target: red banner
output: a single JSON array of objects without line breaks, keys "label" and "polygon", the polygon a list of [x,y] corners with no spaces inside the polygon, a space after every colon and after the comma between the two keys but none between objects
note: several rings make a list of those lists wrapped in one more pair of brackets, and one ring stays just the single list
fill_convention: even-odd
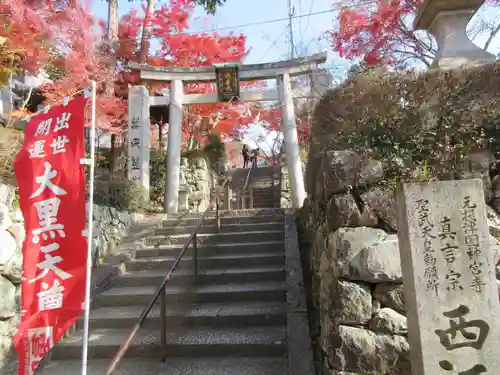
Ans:
[{"label": "red banner", "polygon": [[52,107],[48,112],[33,117],[26,127],[24,144],[14,163],[19,190],[20,206],[25,222],[26,238],[23,245],[23,269],[21,315],[21,323],[14,341],[19,357],[19,375],[30,375],[34,373],[39,363],[82,313],[85,296],[87,241],[83,234],[86,226],[85,203],[85,168],[79,162],[84,156],[84,111],[87,99],[79,97],[72,100],[65,106]]}]

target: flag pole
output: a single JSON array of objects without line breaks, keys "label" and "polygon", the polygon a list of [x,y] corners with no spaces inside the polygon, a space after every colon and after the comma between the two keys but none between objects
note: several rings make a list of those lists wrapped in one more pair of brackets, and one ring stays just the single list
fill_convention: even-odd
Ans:
[{"label": "flag pole", "polygon": [[87,241],[88,248],[87,249],[86,276],[85,294],[84,313],[84,319],[82,351],[82,362],[81,375],[87,375],[88,344],[89,338],[89,325],[91,280],[92,262],[93,212],[94,178],[95,152],[96,109],[96,82],[92,80],[91,93],[92,97],[90,143],[90,158],[89,195]]}]

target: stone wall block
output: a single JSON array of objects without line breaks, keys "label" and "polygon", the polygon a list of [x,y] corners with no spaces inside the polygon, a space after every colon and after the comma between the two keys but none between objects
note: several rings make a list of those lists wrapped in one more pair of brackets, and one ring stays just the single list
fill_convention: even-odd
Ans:
[{"label": "stone wall block", "polygon": [[316,199],[328,199],[334,194],[342,192],[350,187],[371,185],[379,181],[384,175],[382,163],[373,159],[363,158],[358,154],[352,151],[346,150],[342,151],[327,151],[324,153],[318,173],[314,195]]}]

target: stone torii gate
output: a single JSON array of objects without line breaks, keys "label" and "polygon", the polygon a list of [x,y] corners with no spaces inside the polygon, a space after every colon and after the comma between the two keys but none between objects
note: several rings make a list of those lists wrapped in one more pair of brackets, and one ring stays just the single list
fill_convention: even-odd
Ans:
[{"label": "stone torii gate", "polygon": [[[184,83],[211,82],[216,80],[216,73],[214,67],[202,68],[167,68],[131,63],[129,68],[140,71],[141,82],[156,81],[171,82],[170,95],[149,97],[146,86],[129,86],[129,137],[128,178],[141,184],[144,188],[149,189],[149,106],[160,106],[169,105],[169,123],[167,157],[167,177],[165,195],[166,213],[178,213],[181,148],[182,120],[182,106],[192,104],[213,104],[219,102],[218,93],[196,94],[184,95]],[[290,181],[293,208],[301,208],[306,195],[300,158],[293,98],[302,97],[317,98],[331,86],[331,75],[325,70],[319,69],[318,65],[326,61],[326,52],[307,57],[271,63],[244,65],[239,66],[239,80],[246,81],[276,79],[277,89],[258,91],[242,91],[239,96],[240,102],[267,101],[280,101],[282,108],[282,120],[287,164]],[[290,77],[309,74],[312,83],[310,92],[293,93]]]}]

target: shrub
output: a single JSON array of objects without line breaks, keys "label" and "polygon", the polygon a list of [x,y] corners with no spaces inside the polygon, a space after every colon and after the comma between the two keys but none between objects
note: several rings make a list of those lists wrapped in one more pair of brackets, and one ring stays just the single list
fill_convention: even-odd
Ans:
[{"label": "shrub", "polygon": [[96,171],[96,174],[94,192],[94,204],[103,205],[115,208],[124,211],[138,212],[143,211],[149,207],[149,201],[148,192],[142,187],[130,181],[120,173],[112,173],[108,171]]},{"label": "shrub", "polygon": [[496,63],[479,67],[449,71],[432,70],[425,73],[375,71],[357,75],[340,86],[326,93],[316,108],[311,131],[306,180],[309,192],[314,183],[320,158],[325,150],[340,150],[349,149],[384,162],[389,179],[408,180],[424,167],[431,176],[453,176],[456,167],[471,150],[486,149],[497,151],[500,145],[500,64]]}]

